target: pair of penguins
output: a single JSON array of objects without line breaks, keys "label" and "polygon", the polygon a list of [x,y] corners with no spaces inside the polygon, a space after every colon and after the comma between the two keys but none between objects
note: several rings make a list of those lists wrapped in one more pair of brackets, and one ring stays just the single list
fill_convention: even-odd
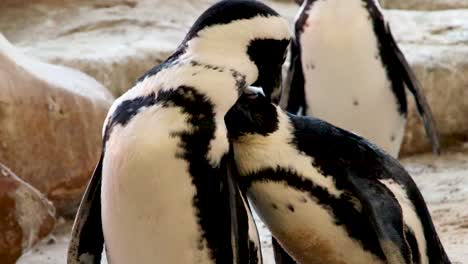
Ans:
[{"label": "pair of penguins", "polygon": [[[397,156],[406,118],[405,83],[415,96],[417,105],[436,150],[438,145],[429,109],[410,69],[395,43],[376,2],[369,0],[308,0],[303,3],[296,24],[296,39],[292,42],[290,84],[279,100],[289,112],[323,116],[332,120],[345,114],[352,117],[341,119],[359,134],[378,135],[373,140],[387,150],[388,154],[361,137],[317,119],[292,115],[270,101],[281,85],[281,70],[291,40],[287,22],[273,10],[260,2],[245,0],[224,0],[213,5],[198,18],[178,48],[166,61],[152,69],[139,79],[135,86],[114,102],[104,123],[102,155],[87,188],[77,214],[68,253],[68,263],[100,263],[104,245],[109,263],[223,263],[262,263],[259,239],[246,196],[273,234],[276,263],[450,263],[439,239],[422,196],[410,176],[392,155]],[[360,125],[369,116],[376,119],[359,131]],[[357,85],[348,82],[347,77],[357,80]],[[312,91],[321,86],[331,90]],[[345,107],[334,109],[326,104]],[[332,74],[344,69],[349,72]]]}]

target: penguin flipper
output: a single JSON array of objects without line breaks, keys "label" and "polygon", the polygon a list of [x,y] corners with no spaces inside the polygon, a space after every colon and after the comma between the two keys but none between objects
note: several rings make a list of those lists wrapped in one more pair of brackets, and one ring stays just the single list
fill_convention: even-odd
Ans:
[{"label": "penguin flipper", "polygon": [[285,251],[274,237],[272,237],[272,245],[274,254],[275,262],[277,264],[296,264],[296,263],[289,254]]},{"label": "penguin flipper", "polygon": [[388,43],[396,56],[396,62],[400,69],[400,73],[402,77],[404,82],[409,90],[413,95],[415,100],[417,109],[423,122],[423,123],[434,153],[440,156],[440,145],[439,138],[432,112],[428,103],[425,96],[422,91],[421,85],[416,76],[414,72],[409,65],[402,52],[394,39],[389,26],[386,23],[386,34]]},{"label": "penguin flipper", "polygon": [[[257,230],[256,226],[250,227],[249,218],[249,214],[252,215],[250,208],[245,198],[246,197],[245,192],[241,190],[236,180],[240,176],[234,161],[232,150],[226,158],[226,174],[227,178],[226,180],[228,188],[227,189],[229,197],[229,202],[231,226],[231,240],[233,252],[233,263],[240,264],[262,264],[262,258],[259,247],[255,246],[255,242],[259,245],[259,241],[253,241],[249,234],[249,229],[254,228]],[[257,232],[257,240],[258,238],[258,230]]]},{"label": "penguin flipper", "polygon": [[[290,45],[291,45],[290,51],[290,64],[284,85],[285,88],[280,99],[280,107],[285,110],[293,114],[298,114],[302,108],[302,113],[305,113],[306,104],[305,103],[304,79],[302,65],[300,55],[300,48],[296,40],[293,40]],[[298,34],[296,31],[296,38]]]},{"label": "penguin flipper", "polygon": [[411,249],[405,238],[405,228],[402,210],[398,202],[391,191],[382,184],[374,179],[369,179],[357,176],[352,173],[348,173],[347,180],[350,184],[354,194],[359,200],[362,206],[363,214],[368,215],[378,238],[382,250],[389,264],[412,263]]},{"label": "penguin flipper", "polygon": [[69,244],[67,260],[67,264],[96,264],[101,263],[101,258],[103,249],[104,239],[102,228],[101,215],[101,203],[100,199],[101,193],[101,182],[102,172],[103,154],[101,157],[95,169],[92,177],[82,198],[75,220],[72,231],[72,236]]}]

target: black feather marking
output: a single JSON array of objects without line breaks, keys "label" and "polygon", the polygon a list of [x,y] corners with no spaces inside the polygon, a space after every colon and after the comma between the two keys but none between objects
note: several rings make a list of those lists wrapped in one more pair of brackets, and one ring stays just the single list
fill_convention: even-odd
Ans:
[{"label": "black feather marking", "polygon": [[256,65],[258,69],[258,78],[251,86],[261,87],[268,98],[279,89],[281,89],[282,75],[281,76],[282,67],[290,40],[288,39],[281,40],[269,39],[255,39],[250,42],[247,51],[250,58]]},{"label": "black feather marking", "polygon": [[125,126],[142,108],[151,106],[155,104],[157,100],[154,93],[149,93],[151,94],[145,96],[141,96],[121,102],[119,106],[115,110],[107,123],[103,139],[104,145],[108,140],[111,134],[114,127],[119,124],[120,125]]},{"label": "black feather marking", "polygon": [[157,101],[165,107],[179,107],[183,113],[188,116],[186,122],[193,127],[193,131],[189,132],[185,131],[174,133],[172,136],[180,139],[180,146],[183,151],[177,157],[186,160],[189,165],[189,172],[192,177],[192,183],[196,189],[196,193],[193,199],[194,207],[198,209],[197,216],[200,225],[202,229],[202,238],[199,239],[201,244],[205,238],[213,259],[222,263],[232,258],[230,219],[225,216],[230,216],[229,207],[225,205],[229,200],[229,195],[228,183],[220,168],[213,167],[207,158],[211,141],[214,137],[216,126],[215,120],[214,107],[208,98],[201,94],[194,88],[186,86],[182,86],[173,90],[159,91]]}]

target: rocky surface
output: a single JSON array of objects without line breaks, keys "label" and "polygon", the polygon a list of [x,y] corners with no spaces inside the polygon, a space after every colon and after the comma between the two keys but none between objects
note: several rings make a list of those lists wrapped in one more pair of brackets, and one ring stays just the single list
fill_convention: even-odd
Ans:
[{"label": "rocky surface", "polygon": [[69,68],[44,63],[24,55],[9,44],[7,40],[0,35],[0,160],[27,182],[46,195],[53,202],[60,214],[74,215],[74,210],[80,200],[86,184],[93,170],[99,155],[101,146],[101,133],[102,123],[113,98],[107,90],[95,80],[84,74]]},{"label": "rocky surface", "polygon": [[[403,162],[419,186],[427,202],[437,229],[444,245],[450,257],[454,264],[463,264],[468,263],[468,221],[468,213],[466,205],[468,198],[468,144],[456,149],[452,149],[440,157],[434,159],[431,154],[406,158]],[[21,258],[18,264],[58,264],[65,263],[65,257],[71,226],[71,222],[65,222],[58,229],[51,239],[45,240],[28,254]],[[259,223],[260,233],[264,255],[265,264],[274,264],[270,240],[270,234],[263,224]]]},{"label": "rocky surface", "polygon": [[[14,0],[4,0],[0,5],[0,31],[27,53],[51,62],[67,65],[84,71],[103,83],[115,95],[119,95],[133,85],[134,81],[145,71],[163,60],[173,51],[197,16],[216,0],[190,0],[174,4],[164,0],[108,0],[104,1],[42,0],[26,5]],[[468,112],[468,103],[463,100],[468,82],[467,74],[468,62],[468,10],[425,12],[393,10],[386,12],[396,37],[411,64],[415,69],[434,112],[435,117],[444,144],[450,144],[463,138],[468,132],[468,123],[464,117]],[[430,149],[420,122],[412,107],[405,143],[402,149],[403,154],[426,151]],[[298,7],[291,1],[265,1],[292,22]],[[420,0],[433,3],[438,1]]]},{"label": "rocky surface", "polygon": [[[468,133],[468,122],[464,121],[468,113],[468,77],[468,29],[468,10],[451,10],[449,11],[426,12],[412,11],[388,11],[386,15],[390,21],[393,32],[407,58],[411,63],[420,80],[428,101],[432,108],[443,145],[449,145],[461,140],[465,140]],[[412,103],[406,137],[402,152],[407,153],[430,150],[420,121]]]},{"label": "rocky surface", "polygon": [[379,0],[384,8],[393,9],[398,9],[421,10],[433,10],[454,9],[464,9],[468,8],[468,1],[464,0]]},{"label": "rocky surface", "polygon": [[2,264],[11,264],[15,263],[22,253],[28,250],[52,231],[55,223],[55,209],[49,201],[38,191],[15,175],[15,174],[2,164],[0,164],[0,259]]}]

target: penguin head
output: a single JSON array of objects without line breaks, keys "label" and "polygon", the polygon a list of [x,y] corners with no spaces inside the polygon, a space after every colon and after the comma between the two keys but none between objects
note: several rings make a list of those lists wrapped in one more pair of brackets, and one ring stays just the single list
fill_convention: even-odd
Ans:
[{"label": "penguin head", "polygon": [[274,105],[268,97],[266,97],[260,88],[250,87],[249,86],[225,116],[225,122],[228,132],[228,138],[235,140],[242,136],[249,134],[258,134],[266,136],[278,130],[279,118],[278,120],[277,106]]},{"label": "penguin head", "polygon": [[241,91],[250,85],[261,86],[269,97],[274,91],[281,88],[281,71],[286,55],[291,36],[287,21],[272,9],[259,1],[247,0],[224,0],[213,5],[202,14],[193,25],[179,49],[184,49],[183,55],[204,64],[228,67],[239,73],[245,77],[245,84],[243,81],[238,87]]}]

